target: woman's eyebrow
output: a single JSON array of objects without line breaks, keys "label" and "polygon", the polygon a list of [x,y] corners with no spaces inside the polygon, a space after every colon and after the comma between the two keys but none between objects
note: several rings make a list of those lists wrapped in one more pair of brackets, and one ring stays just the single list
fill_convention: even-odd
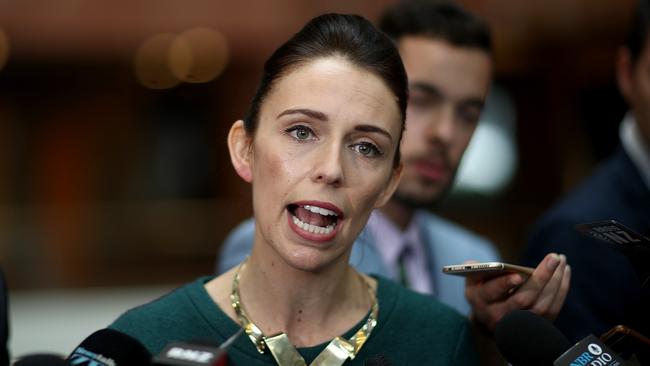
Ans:
[{"label": "woman's eyebrow", "polygon": [[326,114],[322,112],[314,110],[308,109],[298,108],[300,109],[288,109],[280,113],[276,118],[279,118],[286,115],[298,114],[302,114],[315,119],[323,121],[328,121],[328,118]]},{"label": "woman's eyebrow", "polygon": [[[329,120],[326,114],[322,112],[310,109],[299,108],[297,109],[288,109],[278,114],[277,118],[287,115],[300,114],[305,115],[311,118],[326,122]],[[369,124],[361,124],[363,125],[358,125],[353,128],[357,131],[363,132],[378,133],[385,136],[392,142],[392,138],[391,134],[387,131],[379,127]]]},{"label": "woman's eyebrow", "polygon": [[386,137],[392,142],[392,138],[391,134],[387,131],[379,127],[372,125],[365,124],[363,125],[359,125],[355,126],[355,130],[359,131],[364,132],[378,133],[385,136]]}]

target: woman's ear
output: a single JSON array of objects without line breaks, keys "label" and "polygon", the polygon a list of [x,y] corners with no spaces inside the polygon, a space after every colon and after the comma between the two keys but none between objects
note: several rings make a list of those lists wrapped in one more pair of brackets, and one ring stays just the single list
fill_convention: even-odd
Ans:
[{"label": "woman's ear", "polygon": [[252,146],[252,137],[249,136],[246,131],[242,120],[237,120],[232,126],[229,132],[227,141],[232,164],[239,176],[247,182],[251,183],[253,179],[252,168],[253,159]]},{"label": "woman's ear", "polygon": [[378,208],[384,206],[392,196],[398,186],[401,179],[403,169],[403,165],[400,161],[398,167],[394,168],[387,184],[384,190],[380,195],[375,204],[375,208]]}]

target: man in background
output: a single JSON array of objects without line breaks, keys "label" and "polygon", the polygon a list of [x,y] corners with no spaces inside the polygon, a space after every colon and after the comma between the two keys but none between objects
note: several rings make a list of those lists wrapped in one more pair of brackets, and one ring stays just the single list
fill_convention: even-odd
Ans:
[{"label": "man in background", "polygon": [[[540,264],[530,280],[525,282],[519,275],[503,276],[489,281],[467,280],[467,287],[462,277],[441,274],[442,265],[458,264],[469,260],[494,261],[500,257],[492,244],[467,230],[426,210],[443,198],[451,186],[462,156],[475,130],[492,80],[493,66],[490,30],[484,22],[455,4],[444,2],[405,1],[387,10],[380,22],[380,28],[396,41],[409,79],[410,99],[408,104],[406,126],[401,145],[403,168],[402,179],[394,196],[385,207],[375,211],[353,247],[350,263],[363,272],[376,274],[395,280],[417,291],[429,294],[466,315],[472,315],[482,326],[491,330],[504,314],[513,309],[530,308],[542,315],[552,317],[559,311],[568,287],[566,259],[562,256],[551,254]],[[242,261],[252,249],[255,222],[248,220],[235,229],[226,240],[217,264],[217,272],[222,273]],[[512,296],[506,296],[509,290],[520,285],[520,289]]]},{"label": "man in background", "polygon": [[[649,264],[645,262],[635,268],[619,244],[609,244],[578,233],[575,228],[576,224],[613,219],[637,232],[647,236],[650,231],[650,39],[648,35],[650,28],[650,0],[639,0],[634,22],[625,45],[618,50],[616,71],[619,89],[630,108],[620,126],[620,146],[616,152],[599,166],[595,173],[540,219],[533,232],[527,249],[526,262],[535,263],[548,251],[562,251],[571,260],[573,271],[571,290],[565,304],[556,321],[558,328],[572,340],[577,341],[592,333],[598,335],[619,324],[625,324],[650,338],[650,280],[637,275],[636,271],[648,273]],[[647,280],[646,286],[642,288],[642,283]]]}]

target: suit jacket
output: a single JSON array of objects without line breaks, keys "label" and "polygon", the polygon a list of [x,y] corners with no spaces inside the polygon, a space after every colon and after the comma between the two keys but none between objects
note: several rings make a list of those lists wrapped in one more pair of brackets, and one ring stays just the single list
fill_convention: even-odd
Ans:
[{"label": "suit jacket", "polygon": [[564,306],[556,321],[558,328],[575,342],[591,333],[598,336],[615,325],[624,324],[646,335],[650,335],[650,304],[649,289],[641,289],[641,283],[630,261],[617,245],[605,243],[579,233],[574,228],[575,224],[613,219],[644,235],[650,228],[650,192],[644,183],[639,172],[623,149],[620,149],[600,166],[594,174],[540,219],[533,231],[524,258],[528,264],[538,263],[546,253],[553,251],[565,254],[572,269],[571,287]]},{"label": "suit jacket", "polygon": [[3,272],[0,269],[0,366],[9,366],[9,354],[7,346],[8,342],[8,304],[7,295],[8,291],[6,285]]},{"label": "suit jacket", "polygon": [[[465,315],[469,315],[470,307],[464,295],[464,277],[442,274],[441,269],[443,265],[458,264],[470,259],[481,261],[494,261],[499,260],[499,254],[491,243],[461,227],[438,216],[422,210],[417,213],[417,222],[421,232],[421,237],[427,250],[430,272],[434,286],[434,297]],[[249,219],[241,224],[231,232],[224,242],[223,248],[217,262],[217,272],[222,273],[241,262],[250,252],[252,248],[255,227],[253,219]],[[384,263],[376,245],[376,240],[370,230],[364,229],[354,243],[350,258],[350,264],[362,272],[376,275],[395,280],[388,268]]]}]

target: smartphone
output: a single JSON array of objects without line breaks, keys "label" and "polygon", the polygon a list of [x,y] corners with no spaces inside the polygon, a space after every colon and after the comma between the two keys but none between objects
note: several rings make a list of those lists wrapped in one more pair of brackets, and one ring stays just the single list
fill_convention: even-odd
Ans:
[{"label": "smartphone", "polygon": [[532,275],[534,268],[499,262],[483,262],[481,263],[475,263],[451,265],[444,266],[441,271],[444,273],[453,275],[468,276],[493,277],[505,274],[516,273],[523,275],[524,277],[528,277]]}]

